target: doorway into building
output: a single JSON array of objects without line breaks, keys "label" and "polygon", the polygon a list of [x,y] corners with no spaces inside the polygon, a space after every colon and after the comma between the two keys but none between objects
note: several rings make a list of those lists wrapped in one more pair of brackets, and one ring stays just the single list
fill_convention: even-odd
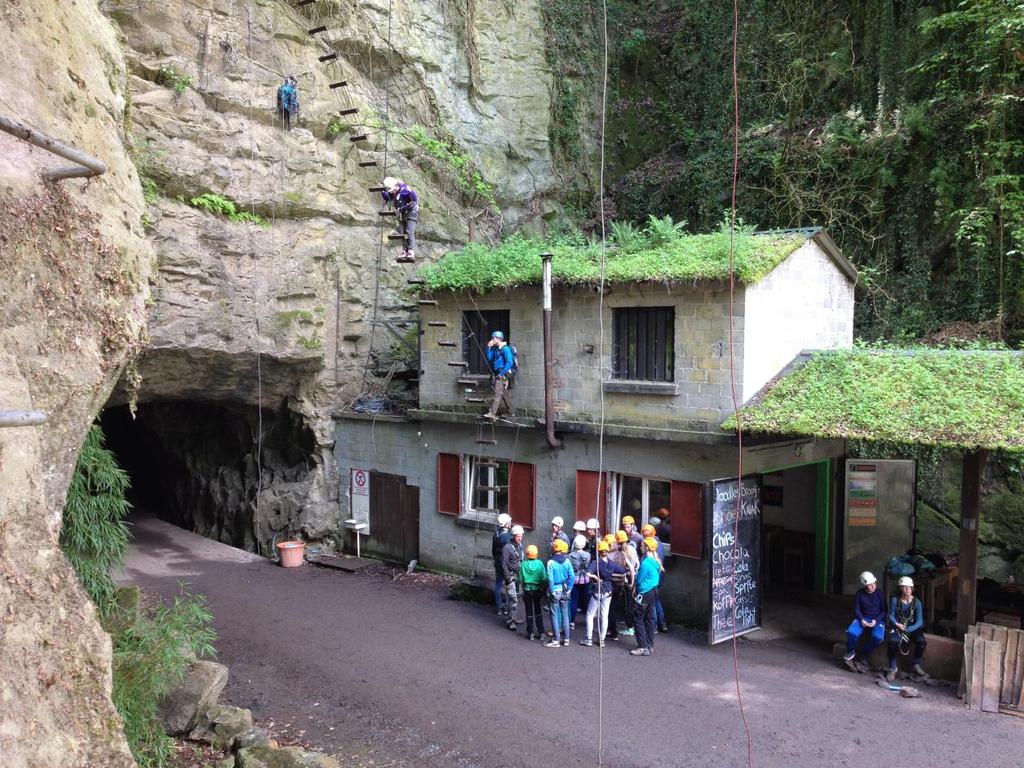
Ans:
[{"label": "doorway into building", "polygon": [[834,572],[833,537],[835,528],[832,509],[831,460],[767,471],[762,475],[762,499],[764,531],[764,582],[768,592],[800,591],[822,593],[831,592]]},{"label": "doorway into building", "polygon": [[371,471],[369,497],[369,533],[363,546],[366,551],[387,559],[405,563],[419,558],[419,487],[406,484],[407,477]]}]

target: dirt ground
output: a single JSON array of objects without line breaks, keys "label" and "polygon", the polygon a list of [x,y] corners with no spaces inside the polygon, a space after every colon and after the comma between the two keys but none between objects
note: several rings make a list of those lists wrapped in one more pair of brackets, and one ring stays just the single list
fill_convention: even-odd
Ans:
[{"label": "dirt ground", "polygon": [[[440,580],[394,581],[386,568],[351,574],[308,566],[289,570],[153,519],[136,519],[135,536],[122,579],[170,596],[181,581],[207,596],[216,618],[219,658],[232,672],[223,700],[251,709],[256,719],[280,736],[338,756],[349,766],[494,768],[556,764],[561,768],[600,764],[611,766],[746,766],[746,740],[736,701],[731,645],[708,648],[699,634],[674,631],[657,637],[654,657],[632,658],[623,639],[606,647],[548,649],[504,628],[486,606],[451,601]],[[783,642],[739,642],[743,698],[753,737],[754,766],[858,766],[890,760],[904,765],[1009,767],[1024,765],[1024,719],[966,711],[948,688],[923,688],[921,699],[907,700],[878,688],[872,679],[844,671],[821,650]]]}]

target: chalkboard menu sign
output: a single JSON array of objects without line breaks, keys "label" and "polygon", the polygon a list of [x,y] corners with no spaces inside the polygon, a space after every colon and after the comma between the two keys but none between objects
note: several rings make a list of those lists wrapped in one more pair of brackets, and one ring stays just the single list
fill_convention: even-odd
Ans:
[{"label": "chalkboard menu sign", "polygon": [[735,630],[735,635],[742,635],[760,628],[761,614],[760,580],[761,490],[759,477],[743,478],[742,485],[736,478],[712,482],[710,540],[708,550],[710,554],[710,605],[709,638],[712,645],[732,638]]}]

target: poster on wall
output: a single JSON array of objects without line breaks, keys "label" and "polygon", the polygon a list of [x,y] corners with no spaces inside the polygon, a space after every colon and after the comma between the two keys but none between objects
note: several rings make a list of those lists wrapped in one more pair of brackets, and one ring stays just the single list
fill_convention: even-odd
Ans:
[{"label": "poster on wall", "polygon": [[713,645],[760,629],[761,615],[760,573],[762,512],[761,486],[759,477],[747,477],[740,481],[736,478],[711,482],[711,524],[708,528],[710,533],[710,601],[709,642]]},{"label": "poster on wall", "polygon": [[370,469],[354,468],[350,469],[350,486],[351,518],[367,526],[360,532],[364,535],[370,535],[369,520],[370,496]]},{"label": "poster on wall", "polygon": [[859,587],[858,575],[864,570],[880,575],[890,557],[904,553],[914,546],[916,464],[913,460],[879,459],[847,459],[845,467],[844,505],[845,523],[843,542],[842,584],[844,594],[854,594]]}]

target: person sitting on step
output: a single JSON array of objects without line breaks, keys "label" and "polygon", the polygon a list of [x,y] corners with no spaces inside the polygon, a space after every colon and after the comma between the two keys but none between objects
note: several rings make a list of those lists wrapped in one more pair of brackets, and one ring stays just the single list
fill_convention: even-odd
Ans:
[{"label": "person sitting on step", "polygon": [[[861,664],[869,665],[870,656],[876,647],[881,644],[884,638],[886,612],[885,597],[877,587],[877,580],[871,572],[865,571],[859,577],[861,588],[856,594],[854,606],[855,617],[847,629],[847,651],[842,660],[851,671],[862,671]],[[857,647],[863,636],[867,637],[860,652],[860,664],[858,660]]]},{"label": "person sitting on step", "polygon": [[926,646],[926,640],[924,634],[924,614],[922,601],[913,594],[914,582],[908,575],[899,579],[898,584],[899,594],[891,597],[889,602],[887,647],[889,663],[886,678],[890,683],[895,679],[897,670],[897,658],[899,654],[908,655],[913,644],[913,673],[921,677],[928,677],[921,664]]},{"label": "person sitting on step", "polygon": [[292,116],[297,119],[299,108],[297,93],[297,81],[293,75],[287,75],[282,85],[278,88],[276,97],[277,113],[281,127],[290,131]]},{"label": "person sitting on step", "polygon": [[381,194],[385,204],[393,207],[397,214],[398,220],[398,231],[404,238],[402,255],[397,260],[403,262],[410,262],[414,260],[416,243],[415,234],[418,221],[419,206],[417,193],[402,180],[392,177],[386,177],[383,183],[385,189]]},{"label": "person sitting on step", "polygon": [[493,399],[490,407],[484,418],[491,421],[496,421],[498,412],[503,403],[509,414],[512,414],[512,409],[508,394],[509,375],[514,366],[514,357],[502,331],[494,331],[487,345],[486,358],[492,373],[492,383]]}]

